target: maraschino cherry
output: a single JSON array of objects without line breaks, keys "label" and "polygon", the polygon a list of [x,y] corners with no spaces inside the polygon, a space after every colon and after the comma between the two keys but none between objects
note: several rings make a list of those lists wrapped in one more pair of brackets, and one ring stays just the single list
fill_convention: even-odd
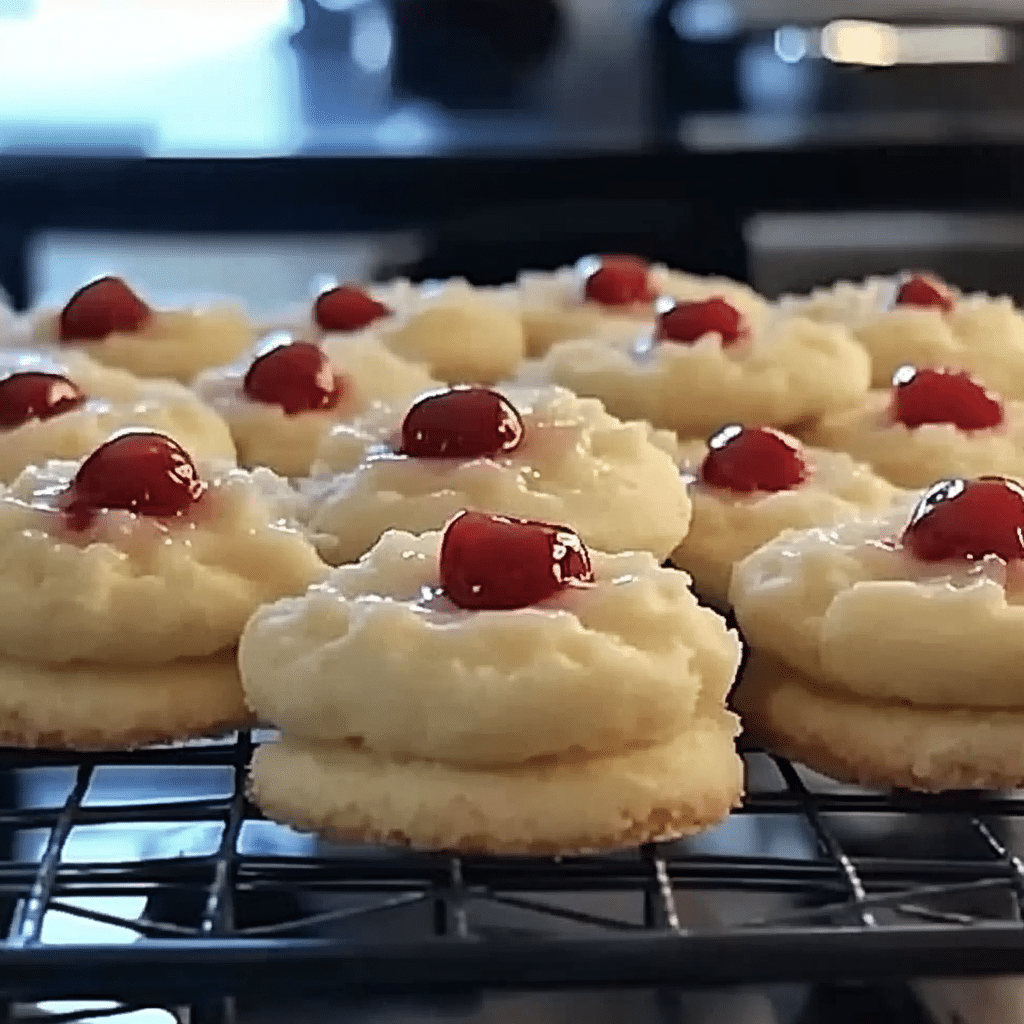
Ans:
[{"label": "maraschino cherry", "polygon": [[58,328],[59,339],[64,342],[89,341],[101,341],[115,333],[134,333],[146,328],[152,317],[152,309],[120,278],[108,276],[98,279],[84,286],[72,296],[59,315]]},{"label": "maraschino cherry", "polygon": [[588,553],[582,541],[574,531],[566,527],[469,511],[456,515],[446,528],[441,545],[439,570],[442,591],[457,607],[473,610],[508,610],[527,607],[548,599],[567,587],[592,581],[593,575]]},{"label": "maraschino cherry", "polygon": [[81,464],[75,477],[62,496],[60,503],[73,529],[86,529],[97,512],[104,509],[126,510],[147,517],[172,518],[188,512],[207,490],[189,454],[173,439],[161,433],[130,429],[116,434],[89,455]]},{"label": "maraschino cherry", "polygon": [[0,428],[13,429],[32,420],[46,420],[80,407],[88,398],[74,382],[61,374],[37,371],[14,372],[0,381]]},{"label": "maraschino cherry", "polygon": [[709,450],[700,468],[699,481],[709,486],[738,493],[775,492],[792,489],[803,483],[811,473],[799,440],[771,427],[745,427],[738,425],[727,425],[709,439]]},{"label": "maraschino cherry", "polygon": [[719,335],[723,345],[730,345],[747,336],[748,331],[742,314],[722,297],[713,297],[699,301],[677,302],[659,316],[656,331],[656,339],[691,344],[712,333]]},{"label": "maraschino cherry", "polygon": [[950,423],[963,430],[978,430],[999,426],[1004,420],[1003,404],[999,398],[988,390],[968,372],[959,370],[905,366],[896,371],[893,380],[891,410],[894,420],[912,428],[927,424]]},{"label": "maraschino cherry", "polygon": [[330,410],[338,406],[343,390],[343,379],[336,374],[324,352],[317,345],[284,337],[278,340],[254,360],[244,378],[243,389],[248,397],[261,403],[279,406],[288,416],[305,412]]},{"label": "maraschino cherry", "polygon": [[512,452],[521,444],[524,434],[524,425],[518,412],[510,402],[497,392],[480,387],[456,387],[446,391],[431,393],[419,399],[409,410],[402,424],[400,453],[411,457],[463,459],[491,457]]},{"label": "maraschino cherry", "polygon": [[640,257],[625,255],[608,255],[600,257],[590,257],[580,263],[585,269],[584,294],[585,299],[610,307],[624,306],[653,302],[657,297],[650,284],[650,265]]},{"label": "maraschino cherry", "polygon": [[934,308],[946,312],[952,311],[955,304],[954,297],[947,285],[937,278],[928,274],[918,273],[909,276],[902,281],[897,290],[894,301],[895,306],[907,306],[921,308]]},{"label": "maraschino cherry", "polygon": [[994,555],[1008,562],[1024,559],[1024,488],[1015,481],[1000,477],[982,477],[969,480],[951,479],[938,482],[926,492],[918,503],[903,534],[903,544],[921,561],[934,562],[958,559],[973,561]]},{"label": "maraschino cherry", "polygon": [[318,327],[325,332],[353,332],[364,329],[378,320],[390,316],[392,311],[361,288],[354,285],[339,285],[322,292],[314,302],[313,317]]}]

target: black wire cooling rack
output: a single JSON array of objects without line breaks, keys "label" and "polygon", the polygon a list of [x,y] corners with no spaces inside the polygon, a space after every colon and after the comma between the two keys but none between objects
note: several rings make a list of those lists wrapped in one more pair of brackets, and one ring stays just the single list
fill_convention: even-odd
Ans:
[{"label": "black wire cooling rack", "polygon": [[11,924],[0,950],[0,1000],[20,1006],[55,1000],[108,1000],[106,1009],[66,1009],[48,1021],[112,1015],[141,1006],[190,1007],[192,1024],[228,1019],[232,998],[453,989],[663,986],[1024,973],[1024,864],[1012,853],[1017,819],[1024,828],[1024,798],[978,794],[932,797],[874,794],[838,786],[759,751],[746,752],[749,794],[743,809],[720,828],[691,840],[612,855],[551,859],[459,857],[367,848],[328,847],[263,820],[245,798],[245,772],[256,738],[245,732],[228,741],[97,756],[0,750],[0,776],[15,782],[0,821],[11,854],[0,866],[0,904]]}]

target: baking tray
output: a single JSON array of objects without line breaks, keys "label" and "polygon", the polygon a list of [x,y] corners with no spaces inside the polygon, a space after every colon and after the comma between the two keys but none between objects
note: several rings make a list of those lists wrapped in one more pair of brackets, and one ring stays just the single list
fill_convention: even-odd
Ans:
[{"label": "baking tray", "polygon": [[[191,1007],[192,1022],[230,1020],[233,998],[387,993],[402,995],[450,990],[679,986],[1024,973],[1024,866],[1012,851],[1018,819],[1024,830],[1024,800],[1011,794],[881,795],[839,786],[759,751],[746,750],[750,791],[742,810],[721,827],[694,839],[615,854],[555,859],[470,857],[324,845],[263,820],[245,798],[245,770],[259,735],[242,733],[223,741],[85,757],[61,752],[0,750],[0,777],[17,780],[21,795],[0,812],[0,831],[10,839],[11,858],[0,865],[0,897],[11,923],[0,950],[0,1000],[11,1006],[57,1000],[108,1000],[104,1014],[142,1006]],[[148,848],[118,845],[117,836],[145,835]],[[62,1019],[95,1018],[98,1011],[71,1009]],[[98,942],[87,937],[99,926],[117,933]],[[128,915],[102,908],[131,901]],[[97,835],[111,840],[95,855]]]}]

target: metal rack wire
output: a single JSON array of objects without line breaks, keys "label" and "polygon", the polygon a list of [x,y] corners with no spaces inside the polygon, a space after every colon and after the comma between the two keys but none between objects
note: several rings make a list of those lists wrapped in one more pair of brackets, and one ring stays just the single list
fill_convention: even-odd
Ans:
[{"label": "metal rack wire", "polygon": [[[1024,972],[1024,863],[1011,851],[1015,819],[1024,819],[1024,800],[1013,795],[883,796],[836,786],[759,751],[747,751],[750,793],[740,814],[707,837],[612,855],[556,859],[472,858],[355,848],[251,846],[242,833],[262,819],[245,798],[245,775],[255,739],[246,732],[223,742],[85,757],[55,752],[0,751],[0,772],[72,774],[63,801],[0,810],[0,827],[7,835],[40,837],[35,850],[0,864],[0,898],[9,908],[11,925],[0,951],[0,1000],[24,1005],[46,1000],[112,1000],[117,1005],[86,1014],[92,1018],[142,1006],[190,1006],[192,1022],[228,1020],[232,998],[242,994],[405,991],[467,987],[528,988],[690,985]],[[75,832],[92,829],[178,830],[191,825],[215,830],[213,849],[200,855],[83,859],[68,853]],[[220,769],[230,781],[222,795],[175,796],[173,781],[160,798],[91,799],[99,772],[111,769],[170,772],[184,768]],[[52,941],[45,924],[54,916],[117,927],[125,936],[114,942]],[[126,917],[97,908],[90,898],[145,897],[145,911]],[[287,830],[264,822],[268,835],[289,836]],[[79,1019],[75,1010],[55,1019]]]}]

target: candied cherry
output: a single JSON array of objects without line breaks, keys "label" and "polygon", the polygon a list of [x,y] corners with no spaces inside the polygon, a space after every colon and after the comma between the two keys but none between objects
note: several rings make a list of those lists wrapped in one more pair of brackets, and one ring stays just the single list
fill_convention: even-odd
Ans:
[{"label": "candied cherry", "polygon": [[949,288],[939,279],[931,275],[919,273],[905,278],[898,287],[894,302],[895,306],[907,306],[921,308],[935,308],[948,313],[955,307],[954,298]]},{"label": "candied cherry", "polygon": [[730,345],[747,336],[748,331],[742,314],[724,298],[715,296],[699,301],[677,302],[659,316],[656,331],[657,340],[687,343],[694,343],[712,332],[720,335],[723,345]]},{"label": "candied cherry", "polygon": [[339,285],[322,292],[314,302],[313,317],[318,327],[325,332],[353,332],[366,328],[373,323],[390,315],[392,311],[384,304],[375,299],[364,290],[354,285]]},{"label": "candied cherry", "polygon": [[115,333],[134,333],[146,328],[152,317],[152,310],[122,279],[108,276],[94,281],[84,286],[72,296],[59,315],[58,329],[59,339],[64,342],[87,341],[101,341]]},{"label": "candied cherry", "polygon": [[86,396],[76,384],[66,377],[57,373],[34,371],[15,372],[0,380],[0,428],[13,429],[32,420],[45,420],[76,409],[86,402]]},{"label": "candied cherry", "polygon": [[479,387],[456,387],[446,391],[430,393],[422,397],[409,409],[402,424],[400,453],[411,457],[471,459],[507,454],[520,446],[524,435],[524,426],[519,413],[510,402],[497,392]]},{"label": "candied cherry", "polygon": [[951,423],[963,430],[978,430],[999,426],[1004,418],[1002,401],[966,371],[934,368],[917,369],[911,365],[898,369],[893,378],[891,410],[895,420],[911,428],[927,424]]},{"label": "candied cherry", "polygon": [[584,296],[587,300],[614,307],[653,302],[657,297],[650,285],[650,265],[640,257],[624,255],[607,255],[580,261],[585,268]]},{"label": "candied cherry", "polygon": [[89,455],[81,464],[76,475],[62,497],[61,504],[74,528],[85,529],[97,511],[104,509],[127,510],[143,516],[169,518],[184,514],[201,498],[206,489],[189,454],[173,439],[157,432],[127,430],[116,434]]},{"label": "candied cherry", "polygon": [[1008,562],[1024,559],[1024,488],[1015,481],[1000,477],[980,477],[969,480],[956,478],[940,481],[927,490],[918,503],[903,534],[903,545],[921,561],[934,562],[954,559],[977,560],[992,554]]},{"label": "candied cherry", "polygon": [[726,425],[708,440],[709,450],[702,463],[699,476],[700,481],[709,486],[739,493],[774,492],[792,489],[803,483],[811,473],[799,440],[773,428]]},{"label": "candied cherry", "polygon": [[280,406],[288,416],[311,411],[324,411],[336,408],[342,395],[343,381],[334,371],[327,357],[319,347],[309,342],[284,339],[275,343],[254,360],[244,378],[243,389],[248,397],[261,403]]},{"label": "candied cherry", "polygon": [[527,607],[548,599],[570,585],[592,582],[593,575],[588,553],[580,537],[567,527],[464,510],[448,524],[441,543],[439,573],[442,590],[456,606],[472,610],[507,610]]}]

